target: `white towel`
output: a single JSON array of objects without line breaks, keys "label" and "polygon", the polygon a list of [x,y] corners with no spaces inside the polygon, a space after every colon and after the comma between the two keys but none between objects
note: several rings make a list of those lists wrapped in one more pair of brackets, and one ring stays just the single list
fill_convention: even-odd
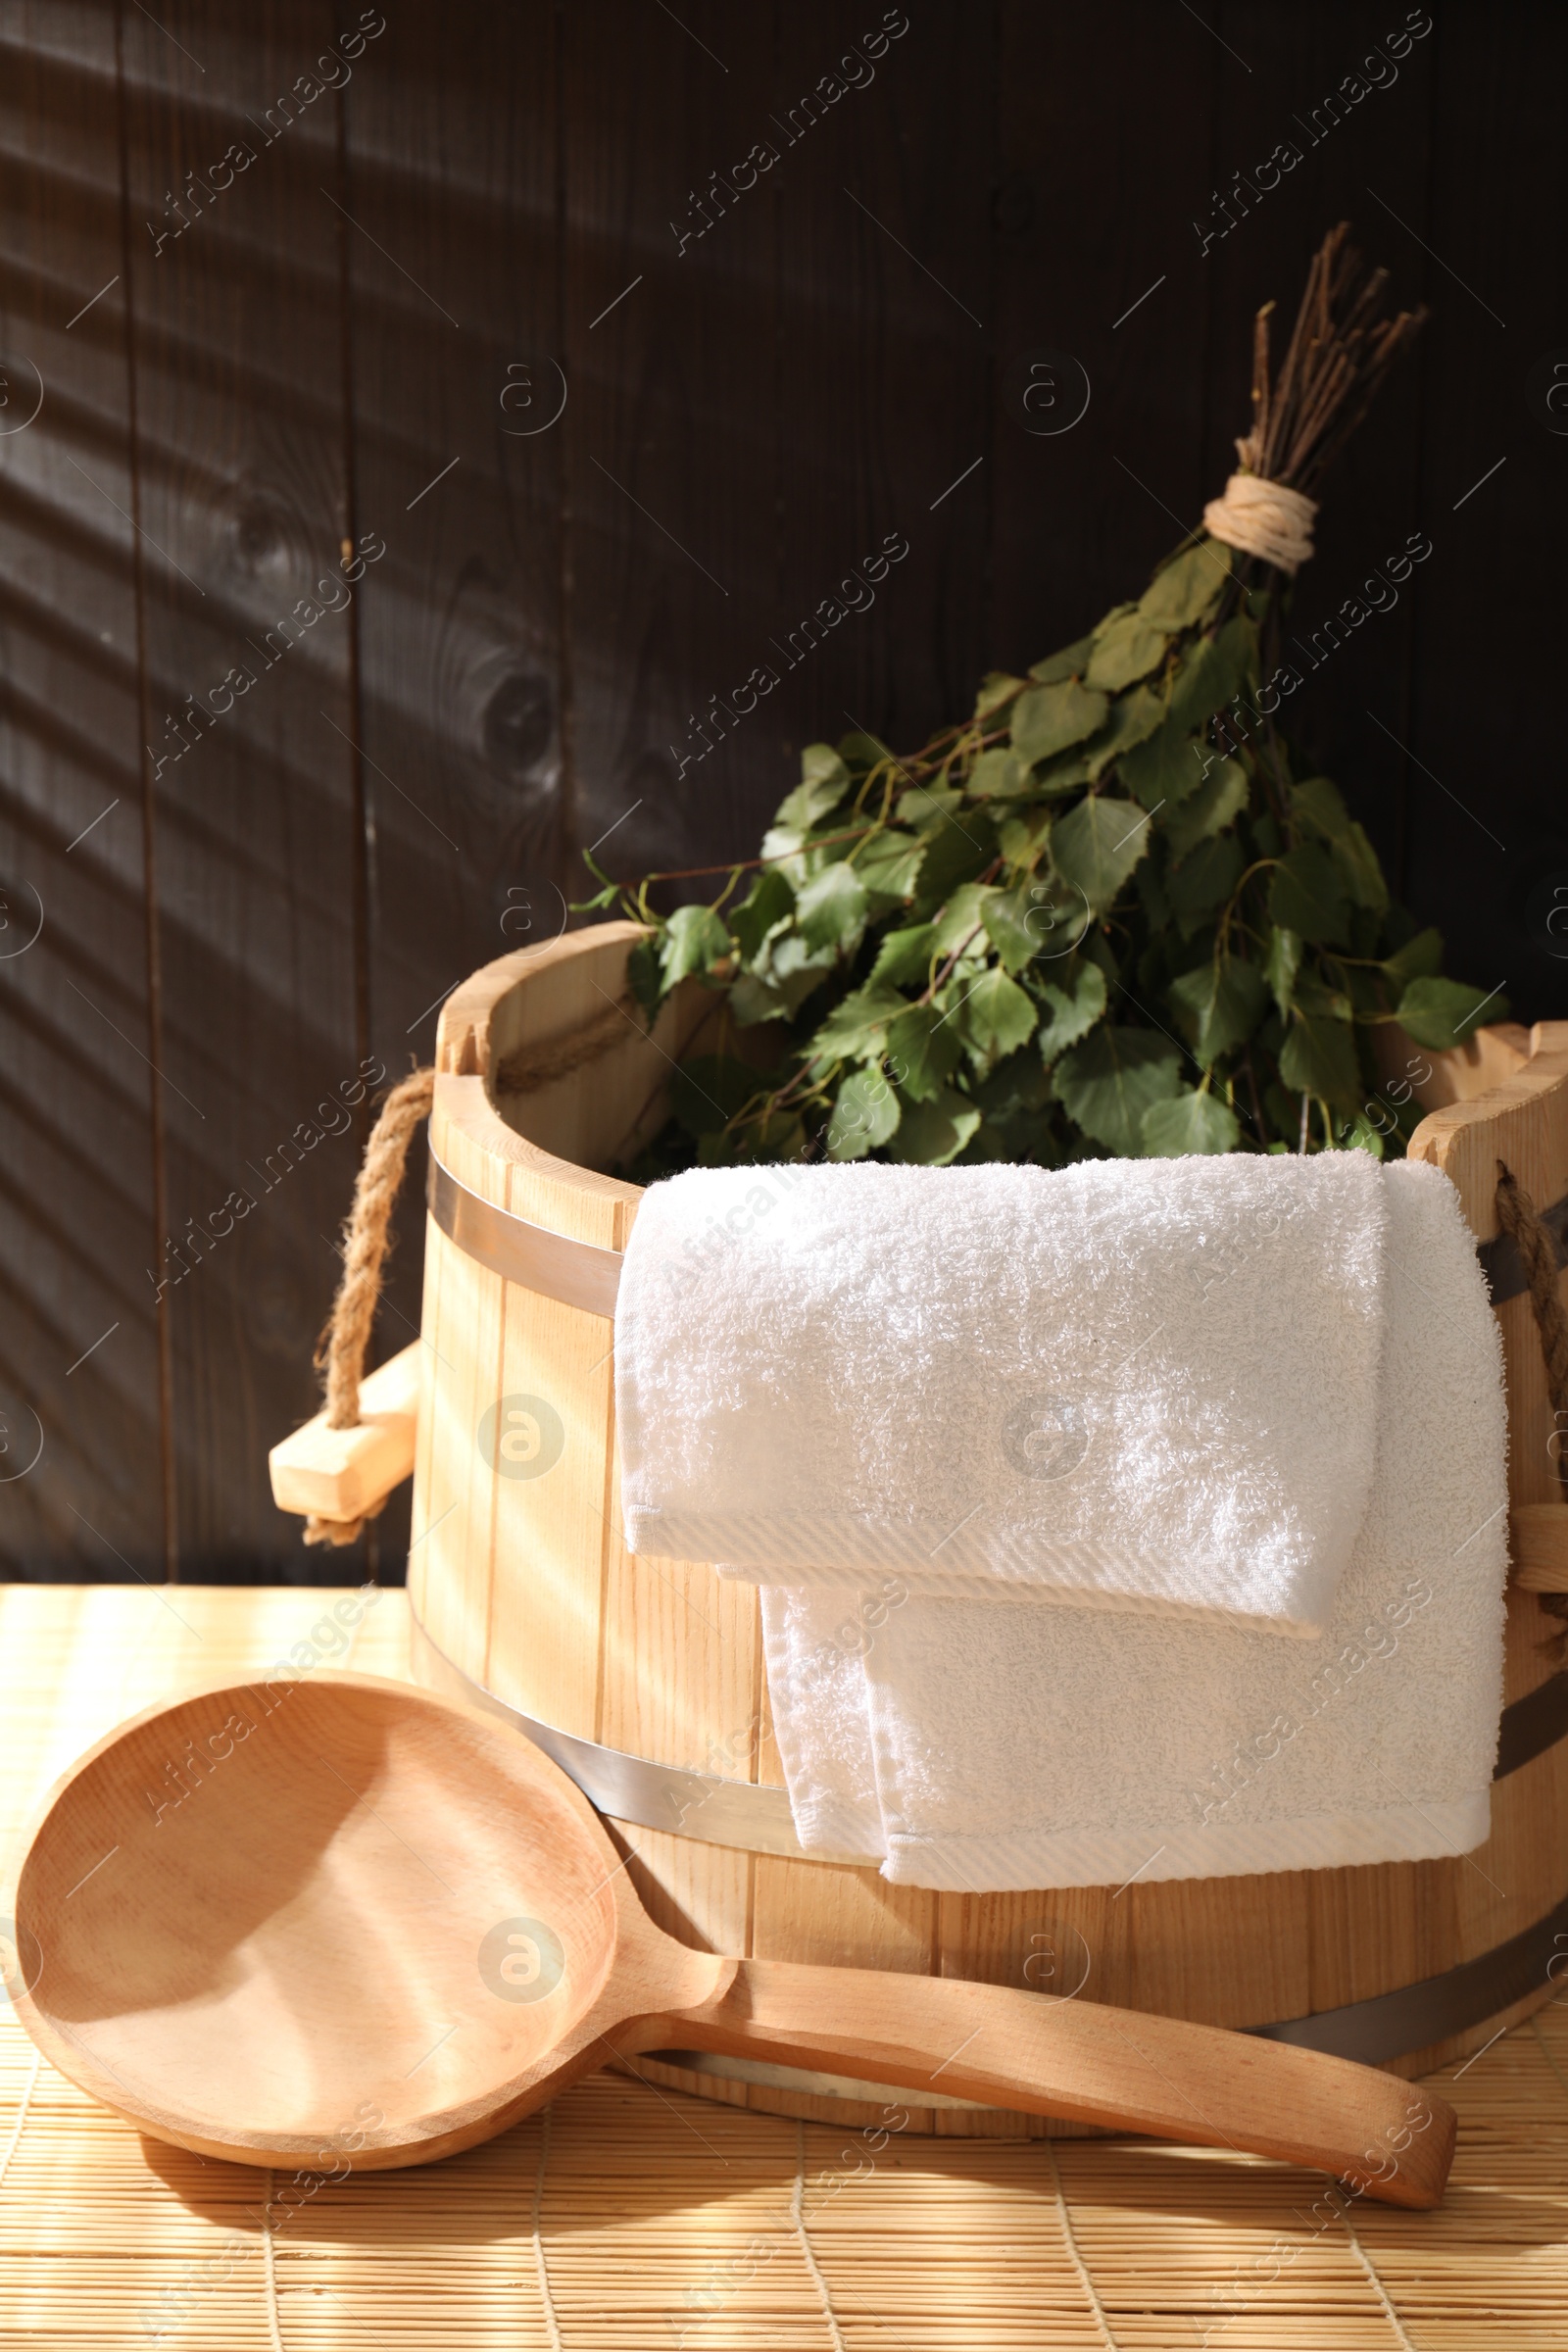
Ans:
[{"label": "white towel", "polygon": [[917,1592],[965,1594],[980,1578],[994,1589],[1113,1608],[1220,1614],[1298,1637],[1321,1634],[1368,1499],[1383,1317],[1384,1195],[1377,1164],[1362,1153],[1091,1161],[1056,1171],[994,1164],[953,1170],[865,1164],[692,1171],[649,1190],[625,1258],[616,1316],[616,1387],[624,1525],[632,1551],[723,1563],[762,1583],[845,1585],[858,1572],[900,1573]]},{"label": "white towel", "polygon": [[1455,1191],[1437,1170],[1406,1161],[1385,1169],[1389,1314],[1370,1502],[1322,1644],[1288,1643],[1237,1629],[1113,1619],[1090,1611],[927,1598],[885,1591],[767,1591],[762,1594],[770,1692],[798,1828],[808,1850],[880,1861],[889,1880],[956,1891],[1105,1885],[1446,1856],[1485,1842],[1501,1694],[1506,1509],[1506,1421],[1499,1335]]}]

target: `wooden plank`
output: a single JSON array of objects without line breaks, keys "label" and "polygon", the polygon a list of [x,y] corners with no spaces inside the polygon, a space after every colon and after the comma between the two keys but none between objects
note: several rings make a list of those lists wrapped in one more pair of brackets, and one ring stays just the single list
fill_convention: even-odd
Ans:
[{"label": "wooden plank", "polygon": [[1568,1509],[1558,1500],[1522,1504],[1510,1514],[1513,1582],[1524,1592],[1568,1593]]},{"label": "wooden plank", "polygon": [[[1187,215],[1206,192],[1220,50],[1191,15],[1115,0],[1091,10],[1057,11],[1003,0],[997,83],[996,302],[991,627],[983,665],[1020,669],[1085,633],[1108,608],[1131,596],[1219,487],[1204,465],[1207,339],[1215,290]],[[1072,368],[1054,365],[1025,412],[1026,362],[1049,351],[1087,370],[1090,399],[1081,420],[1056,433],[1033,429],[1070,416],[1082,394]],[[1161,185],[1157,204],[1148,198],[1152,170]]]},{"label": "wooden plank", "polygon": [[323,1411],[271,1448],[268,1457],[273,1500],[280,1510],[318,1515],[342,1522],[361,1518],[414,1472],[424,1348],[417,1340],[368,1375],[360,1387],[360,1422],[348,1429],[329,1428]]},{"label": "wooden plank", "polygon": [[[752,853],[761,813],[782,797],[773,700],[763,699],[735,731],[720,717],[711,757],[695,726],[770,659],[781,494],[777,437],[781,324],[774,285],[780,174],[771,171],[718,214],[705,234],[688,200],[766,135],[777,95],[770,13],[738,12],[699,28],[686,14],[619,7],[605,14],[575,9],[563,16],[563,184],[570,236],[562,310],[574,390],[565,419],[571,591],[564,657],[570,680],[571,787],[579,839],[586,845],[615,825],[602,855],[620,875]],[[606,34],[614,41],[615,71],[605,73]]]},{"label": "wooden plank", "polygon": [[[266,1447],[316,1406],[311,1349],[332,1283],[331,1235],[351,1177],[353,1113],[364,1096],[354,985],[356,833],[349,686],[353,590],[340,565],[348,519],[337,246],[328,190],[337,182],[337,102],[315,75],[338,28],[325,0],[275,0],[241,19],[177,0],[171,12],[127,14],[123,37],[136,429],[135,514],[142,530],[145,675],[162,1017],[154,1049],[168,1147],[168,1302],[172,1333],[177,1537],[182,1574],[208,1577],[315,1574],[267,1492]],[[196,172],[185,206],[165,203]],[[236,173],[228,149],[254,158]]]},{"label": "wooden plank", "polygon": [[[1559,139],[1536,134],[1528,92],[1560,88],[1568,72],[1568,17],[1515,3],[1498,12],[1445,14],[1436,40],[1435,153],[1466,164],[1433,173],[1428,258],[1396,234],[1390,248],[1422,271],[1437,314],[1426,363],[1432,392],[1420,456],[1441,547],[1428,564],[1407,746],[1410,762],[1410,902],[1446,933],[1450,967],[1485,991],[1505,982],[1514,1013],[1525,1021],[1568,1010],[1561,942],[1546,931],[1556,883],[1568,883],[1568,851],[1552,767],[1554,736],[1549,699],[1526,694],[1508,722],[1505,756],[1478,678],[1550,676],[1554,666],[1562,445],[1530,401],[1531,368],[1563,347],[1558,288],[1568,167]],[[1409,220],[1410,189],[1375,181]],[[1497,598],[1488,578],[1502,554],[1508,594]]]},{"label": "wooden plank", "polygon": [[115,28],[108,11],[74,0],[41,0],[0,15],[0,198],[8,223],[0,276],[0,1278],[8,1302],[0,1353],[0,1557],[9,1576],[93,1578],[165,1574],[164,1421],[157,1308],[145,1268],[157,1259],[158,1179],[151,1071],[155,1010],[148,966],[135,595],[118,164]]},{"label": "wooden plank", "polygon": [[[784,754],[860,723],[904,752],[971,709],[980,674],[992,662],[985,588],[994,486],[989,367],[996,326],[989,172],[954,162],[992,154],[1000,68],[993,11],[868,11],[858,33],[823,11],[784,11],[769,107],[782,159],[771,173],[779,253],[777,425],[782,451],[778,574],[764,654],[784,674],[768,705],[769,729]],[[793,760],[766,759],[753,738],[747,805],[755,822],[799,774]],[[831,598],[849,612],[812,644],[804,625]],[[711,232],[705,253],[741,226],[738,218]],[[889,545],[896,557],[884,573],[877,559]]]},{"label": "wooden plank", "polygon": [[[429,1220],[426,1237],[426,1304],[435,1308],[424,1387],[410,1562],[419,1561],[412,1590],[420,1619],[434,1642],[462,1671],[483,1681],[488,1639],[496,1480],[477,1444],[481,1419],[499,1397],[505,1284],[450,1243]],[[497,1198],[506,1172],[487,1171],[481,1153],[457,1135],[444,1140],[444,1154],[472,1188]],[[424,1423],[428,1424],[428,1452],[423,1447]]]},{"label": "wooden plank", "polygon": [[[362,979],[375,1048],[395,1073],[430,1056],[441,997],[491,956],[549,938],[565,923],[564,894],[581,896],[571,838],[559,620],[563,560],[562,423],[536,431],[557,383],[559,246],[555,109],[557,12],[539,0],[482,14],[389,9],[345,96],[346,173],[340,220],[354,420],[353,498],[357,528],[384,533],[389,553],[365,581],[359,646],[369,929]],[[400,1205],[379,1322],[382,1348],[399,1348],[418,1326],[423,1212],[416,1180]],[[401,1498],[395,1498],[375,1530],[382,1575],[400,1574]]]},{"label": "wooden plank", "polygon": [[[610,1542],[605,1466],[612,1415],[612,1326],[608,1320],[507,1285],[497,1390],[484,1407],[497,1413],[503,1447],[521,1435],[520,1458],[496,1484],[487,1638],[480,1677],[512,1705],[565,1731],[594,1740],[605,1737],[598,1727],[605,1553]],[[582,1463],[597,1464],[597,1473],[576,1474]]]}]

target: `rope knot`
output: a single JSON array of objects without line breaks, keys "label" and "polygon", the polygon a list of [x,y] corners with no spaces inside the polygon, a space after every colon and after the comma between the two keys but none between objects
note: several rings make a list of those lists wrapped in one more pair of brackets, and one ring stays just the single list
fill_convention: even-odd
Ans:
[{"label": "rope knot", "polygon": [[1209,535],[1242,553],[1262,559],[1292,577],[1313,554],[1312,530],[1318,504],[1302,492],[1241,469],[1230,476],[1222,497],[1206,504],[1202,522]]}]

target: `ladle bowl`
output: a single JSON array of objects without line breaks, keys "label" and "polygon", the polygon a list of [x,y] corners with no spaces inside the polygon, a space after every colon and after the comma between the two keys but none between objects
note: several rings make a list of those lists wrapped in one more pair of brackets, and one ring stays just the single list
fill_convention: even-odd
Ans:
[{"label": "ladle bowl", "polygon": [[678,2045],[978,2099],[993,2105],[1291,2160],[1334,2173],[1374,2198],[1415,2208],[1439,2202],[1451,2159],[1455,2118],[1443,2101],[1376,2071],[1247,2034],[990,1984],[717,1956],[684,1946],[652,1924],[628,1880],[625,1855],[562,1770],[502,1722],[403,1683],[320,1671],[304,1680],[210,1690],[140,1714],[90,1748],[46,1799],[20,1871],[15,1899],[19,2013],[45,2057],[103,2103],[154,2136],[207,2156],[276,2167],[378,2170],[435,2159],[483,2141],[612,2057]]}]

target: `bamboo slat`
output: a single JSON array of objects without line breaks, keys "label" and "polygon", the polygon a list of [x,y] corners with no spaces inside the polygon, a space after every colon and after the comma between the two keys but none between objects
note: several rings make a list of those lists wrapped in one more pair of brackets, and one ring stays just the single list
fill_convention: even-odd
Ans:
[{"label": "bamboo slat", "polygon": [[[1133,2142],[911,2138],[890,2112],[886,2134],[786,2121],[604,2074],[498,2140],[446,2164],[324,2184],[295,2216],[267,2229],[264,2208],[281,2181],[146,2142],[39,2062],[10,2011],[0,2011],[0,2345],[99,2352],[157,2342],[199,2352],[1561,2352],[1568,2300],[1568,1997],[1560,1997],[1470,2060],[1431,2078],[1460,2112],[1459,2153],[1446,2206],[1431,2215],[1346,2204],[1320,2178],[1258,2162]],[[0,1587],[0,1836],[9,1861],[45,1787],[84,1745],[125,1714],[202,1680],[254,1673],[326,1626],[336,1593],[296,1590]],[[408,1673],[406,1597],[388,1591],[355,1628],[352,1664],[368,1672]]]}]

